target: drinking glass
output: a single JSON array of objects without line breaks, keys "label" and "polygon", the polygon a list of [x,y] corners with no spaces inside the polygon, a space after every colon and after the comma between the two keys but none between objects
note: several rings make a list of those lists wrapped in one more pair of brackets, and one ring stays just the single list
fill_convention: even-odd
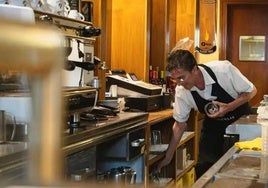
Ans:
[{"label": "drinking glass", "polygon": [[153,130],[152,133],[152,144],[154,145],[163,143],[161,141],[161,131],[157,130]]}]

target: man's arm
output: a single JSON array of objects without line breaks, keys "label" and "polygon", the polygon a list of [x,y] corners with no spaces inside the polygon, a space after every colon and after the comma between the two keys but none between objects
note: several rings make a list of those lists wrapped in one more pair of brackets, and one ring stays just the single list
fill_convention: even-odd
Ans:
[{"label": "man's arm", "polygon": [[186,122],[181,123],[176,121],[175,121],[172,128],[173,132],[172,137],[170,141],[169,146],[166,152],[165,157],[158,165],[157,170],[157,172],[160,172],[162,167],[168,165],[172,159],[172,158],[177,147],[177,145],[181,139],[181,138],[183,134],[186,129],[187,125]]},{"label": "man's arm", "polygon": [[241,94],[233,101],[229,103],[222,103],[217,101],[213,101],[213,104],[219,105],[219,111],[213,114],[212,115],[208,114],[209,117],[214,118],[218,117],[222,117],[227,113],[234,110],[243,104],[247,102],[251,99],[256,95],[257,91],[256,87],[254,86],[253,90],[250,92],[246,93],[246,92]]}]

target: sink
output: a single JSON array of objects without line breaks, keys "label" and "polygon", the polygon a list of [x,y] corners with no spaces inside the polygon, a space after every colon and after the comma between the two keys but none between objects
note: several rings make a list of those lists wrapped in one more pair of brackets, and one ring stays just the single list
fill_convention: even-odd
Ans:
[{"label": "sink", "polygon": [[251,123],[239,122],[229,125],[226,129],[226,133],[229,134],[239,134],[239,141],[253,140],[253,139],[257,137],[261,137],[261,125],[257,123]]}]

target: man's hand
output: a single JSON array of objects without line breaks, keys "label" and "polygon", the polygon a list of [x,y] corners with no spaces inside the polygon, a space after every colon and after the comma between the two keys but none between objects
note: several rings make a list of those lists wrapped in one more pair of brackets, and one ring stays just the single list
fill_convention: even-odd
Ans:
[{"label": "man's hand", "polygon": [[211,118],[215,118],[224,117],[225,114],[229,112],[229,108],[228,104],[219,102],[217,101],[212,101],[212,104],[217,105],[219,108],[219,110],[212,114],[207,114],[207,116]]},{"label": "man's hand", "polygon": [[183,134],[186,129],[187,125],[186,122],[179,122],[175,121],[172,128],[173,132],[168,148],[166,152],[165,158],[159,163],[157,168],[157,172],[160,172],[162,167],[163,167],[169,164],[173,157],[174,153],[181,138]]}]

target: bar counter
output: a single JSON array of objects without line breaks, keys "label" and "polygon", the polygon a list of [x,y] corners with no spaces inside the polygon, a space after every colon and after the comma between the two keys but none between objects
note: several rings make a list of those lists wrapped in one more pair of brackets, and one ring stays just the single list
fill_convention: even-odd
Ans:
[{"label": "bar counter", "polygon": [[193,188],[206,188],[237,187],[242,188],[261,187],[266,188],[268,185],[268,156],[261,155],[261,151],[253,151],[241,150],[234,146],[229,149],[221,159],[216,163],[202,176],[197,180],[193,186]]},{"label": "bar counter", "polygon": [[[261,153],[261,151],[248,150],[244,150],[237,147],[233,146],[204,174],[197,180],[193,186],[193,188],[219,188],[224,187],[255,188],[257,187],[266,188],[268,187],[268,156]],[[226,128],[226,133],[231,134],[235,134],[239,135],[239,142],[252,140],[258,137],[261,137],[261,125],[256,122],[257,115],[247,115],[249,116],[244,116]]]}]

